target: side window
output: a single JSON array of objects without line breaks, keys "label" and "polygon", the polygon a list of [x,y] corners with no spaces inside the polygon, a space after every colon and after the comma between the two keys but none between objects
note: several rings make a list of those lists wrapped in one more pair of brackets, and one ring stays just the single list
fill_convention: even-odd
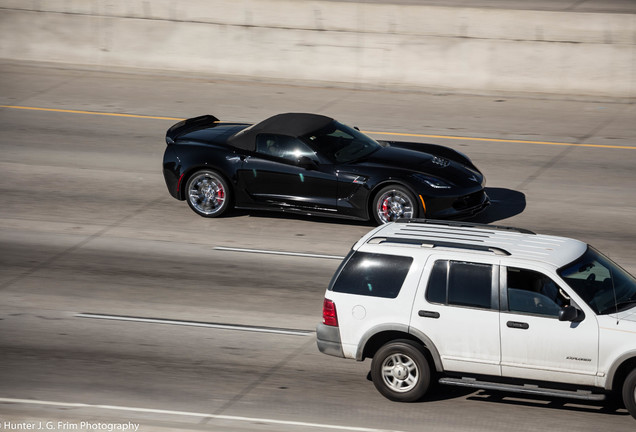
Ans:
[{"label": "side window", "polygon": [[407,275],[413,261],[411,257],[355,252],[345,265],[332,286],[332,291],[360,295],[388,298],[396,298]]},{"label": "side window", "polygon": [[491,308],[492,278],[492,266],[490,265],[460,262],[451,262],[448,279],[448,303],[452,305],[470,306],[481,308]]},{"label": "side window", "polygon": [[426,298],[429,302],[447,304],[447,298],[446,294],[447,286],[447,271],[449,262],[443,260],[441,261],[436,261],[431,272],[428,283],[426,293]]},{"label": "side window", "polygon": [[435,263],[429,278],[425,296],[429,302],[489,309],[493,307],[492,300],[492,289],[493,271],[491,265],[474,263],[441,260]]},{"label": "side window", "polygon": [[256,152],[265,154],[276,157],[287,159],[295,162],[300,158],[304,156],[315,159],[315,152],[311,150],[308,146],[298,139],[288,136],[272,134],[259,134],[256,139]]},{"label": "side window", "polygon": [[554,317],[558,317],[560,309],[565,306],[569,306],[570,300],[565,296],[552,279],[541,273],[530,270],[509,267],[507,270],[507,285],[508,311],[514,312]]}]

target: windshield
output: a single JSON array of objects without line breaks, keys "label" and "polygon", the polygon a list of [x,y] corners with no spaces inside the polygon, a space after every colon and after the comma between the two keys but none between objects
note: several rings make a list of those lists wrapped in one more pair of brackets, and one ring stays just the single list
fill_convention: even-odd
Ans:
[{"label": "windshield", "polygon": [[355,129],[335,121],[327,126],[315,132],[309,134],[302,137],[305,141],[309,142],[314,148],[331,160],[338,163],[347,163],[367,156],[374,152],[382,146],[379,143]]},{"label": "windshield", "polygon": [[588,247],[587,251],[577,260],[559,270],[558,273],[597,314],[606,314],[621,311],[636,306],[636,279],[611,260],[603,255],[592,247]]}]

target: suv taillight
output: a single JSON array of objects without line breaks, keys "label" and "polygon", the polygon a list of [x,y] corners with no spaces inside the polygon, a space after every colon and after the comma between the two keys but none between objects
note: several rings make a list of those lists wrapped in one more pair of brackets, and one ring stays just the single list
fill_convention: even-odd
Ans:
[{"label": "suv taillight", "polygon": [[324,299],[323,306],[323,324],[330,326],[338,327],[338,322],[335,303],[328,299]]}]

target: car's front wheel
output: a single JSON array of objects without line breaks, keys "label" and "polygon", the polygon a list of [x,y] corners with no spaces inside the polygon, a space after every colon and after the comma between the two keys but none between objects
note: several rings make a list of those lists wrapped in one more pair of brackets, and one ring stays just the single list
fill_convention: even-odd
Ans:
[{"label": "car's front wheel", "polygon": [[636,419],[636,369],[633,369],[627,377],[624,382],[622,392],[623,401],[629,413]]},{"label": "car's front wheel", "polygon": [[230,205],[231,193],[230,189],[225,179],[217,172],[210,170],[202,170],[193,174],[186,183],[186,199],[191,209],[201,216],[206,217],[217,217],[224,213]]},{"label": "car's front wheel", "polygon": [[424,354],[417,344],[408,340],[397,340],[381,347],[373,357],[371,371],[372,380],[377,390],[387,398],[394,401],[409,402],[419,400],[428,390],[431,377],[430,366]]},{"label": "car's front wheel", "polygon": [[415,199],[410,191],[404,187],[399,185],[390,185],[380,190],[375,196],[373,203],[373,215],[375,220],[379,225],[393,221],[402,218],[413,218],[417,217],[417,208]]}]

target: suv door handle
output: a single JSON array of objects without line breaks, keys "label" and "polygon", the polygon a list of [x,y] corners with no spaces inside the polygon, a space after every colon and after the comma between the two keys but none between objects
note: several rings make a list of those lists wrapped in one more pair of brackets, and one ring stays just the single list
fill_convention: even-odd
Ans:
[{"label": "suv door handle", "polygon": [[431,311],[420,310],[417,314],[421,317],[434,318],[439,318],[440,316],[439,312]]},{"label": "suv door handle", "polygon": [[529,325],[528,323],[512,321],[508,321],[507,323],[507,327],[511,328],[522,329],[529,329]]}]

